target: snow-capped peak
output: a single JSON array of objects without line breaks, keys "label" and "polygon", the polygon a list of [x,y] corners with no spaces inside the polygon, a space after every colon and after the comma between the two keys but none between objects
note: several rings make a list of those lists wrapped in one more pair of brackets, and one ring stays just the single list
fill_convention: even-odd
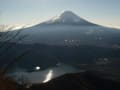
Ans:
[{"label": "snow-capped peak", "polygon": [[64,12],[57,16],[47,21],[47,23],[53,23],[57,22],[62,23],[74,23],[81,22],[85,22],[87,21],[83,19],[78,16],[71,11],[64,11]]},{"label": "snow-capped peak", "polygon": [[72,12],[70,11],[66,11],[64,12],[60,15],[59,19],[65,21],[71,21],[76,22],[80,21],[80,20],[79,16],[78,16]]}]

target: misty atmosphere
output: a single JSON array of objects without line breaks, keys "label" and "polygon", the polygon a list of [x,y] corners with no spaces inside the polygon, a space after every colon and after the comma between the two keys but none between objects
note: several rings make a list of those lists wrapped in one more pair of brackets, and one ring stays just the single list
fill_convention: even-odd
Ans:
[{"label": "misty atmosphere", "polygon": [[119,90],[120,88],[120,20],[120,13],[118,8],[120,8],[119,4],[120,2],[116,0],[115,1],[109,0],[104,1],[94,0],[93,1],[87,0],[71,1],[73,0],[50,0],[52,1],[44,0],[32,0],[28,1],[20,0],[22,1],[13,0],[9,1],[5,0],[3,1],[1,0],[0,7],[0,69],[0,90]]}]

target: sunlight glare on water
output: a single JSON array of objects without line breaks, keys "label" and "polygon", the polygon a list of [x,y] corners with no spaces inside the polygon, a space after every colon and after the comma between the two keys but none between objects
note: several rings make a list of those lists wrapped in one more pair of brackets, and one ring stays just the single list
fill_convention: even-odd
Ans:
[{"label": "sunlight glare on water", "polygon": [[48,74],[46,76],[45,80],[42,82],[44,83],[48,82],[50,79],[51,81],[51,79],[53,75],[53,70],[49,70]]}]

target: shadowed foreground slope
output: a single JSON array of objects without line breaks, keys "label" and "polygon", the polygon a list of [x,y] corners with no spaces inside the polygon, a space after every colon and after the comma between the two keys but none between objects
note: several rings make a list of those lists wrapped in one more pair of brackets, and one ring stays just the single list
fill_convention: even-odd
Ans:
[{"label": "shadowed foreground slope", "polygon": [[120,90],[120,84],[119,82],[115,82],[115,81],[102,78],[95,75],[91,73],[87,72],[85,73],[69,74],[64,75],[55,79],[54,79],[47,83],[39,85],[33,85],[31,88],[31,90]]},{"label": "shadowed foreground slope", "polygon": [[99,74],[98,72],[96,76],[96,72],[95,74],[90,72],[84,72],[86,73],[82,73],[68,74],[64,75],[54,79],[46,83],[40,84],[34,84],[29,88],[23,88],[23,86],[17,84],[16,82],[9,78],[4,77],[6,76],[1,76],[0,79],[0,90],[120,90],[120,82],[115,82],[117,81],[107,79],[100,77],[99,78]]},{"label": "shadowed foreground slope", "polygon": [[4,74],[0,73],[0,90],[24,90],[24,88],[20,85],[15,82],[17,81],[14,81],[14,80],[10,78],[5,76]]}]

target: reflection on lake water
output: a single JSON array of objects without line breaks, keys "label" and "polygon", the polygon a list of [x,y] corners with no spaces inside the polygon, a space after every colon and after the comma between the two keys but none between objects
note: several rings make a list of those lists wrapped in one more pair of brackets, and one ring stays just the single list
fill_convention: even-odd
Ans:
[{"label": "reflection on lake water", "polygon": [[80,72],[80,70],[72,66],[64,64],[60,64],[60,65],[48,68],[44,70],[42,70],[36,71],[36,70],[32,72],[28,72],[24,70],[23,71],[21,70],[19,71],[17,70],[11,74],[9,75],[11,76],[20,83],[21,82],[23,82],[19,80],[23,79],[21,80],[25,80],[26,83],[29,83],[27,82],[32,83],[45,83],[54,78],[65,74],[68,73],[73,73]]}]

